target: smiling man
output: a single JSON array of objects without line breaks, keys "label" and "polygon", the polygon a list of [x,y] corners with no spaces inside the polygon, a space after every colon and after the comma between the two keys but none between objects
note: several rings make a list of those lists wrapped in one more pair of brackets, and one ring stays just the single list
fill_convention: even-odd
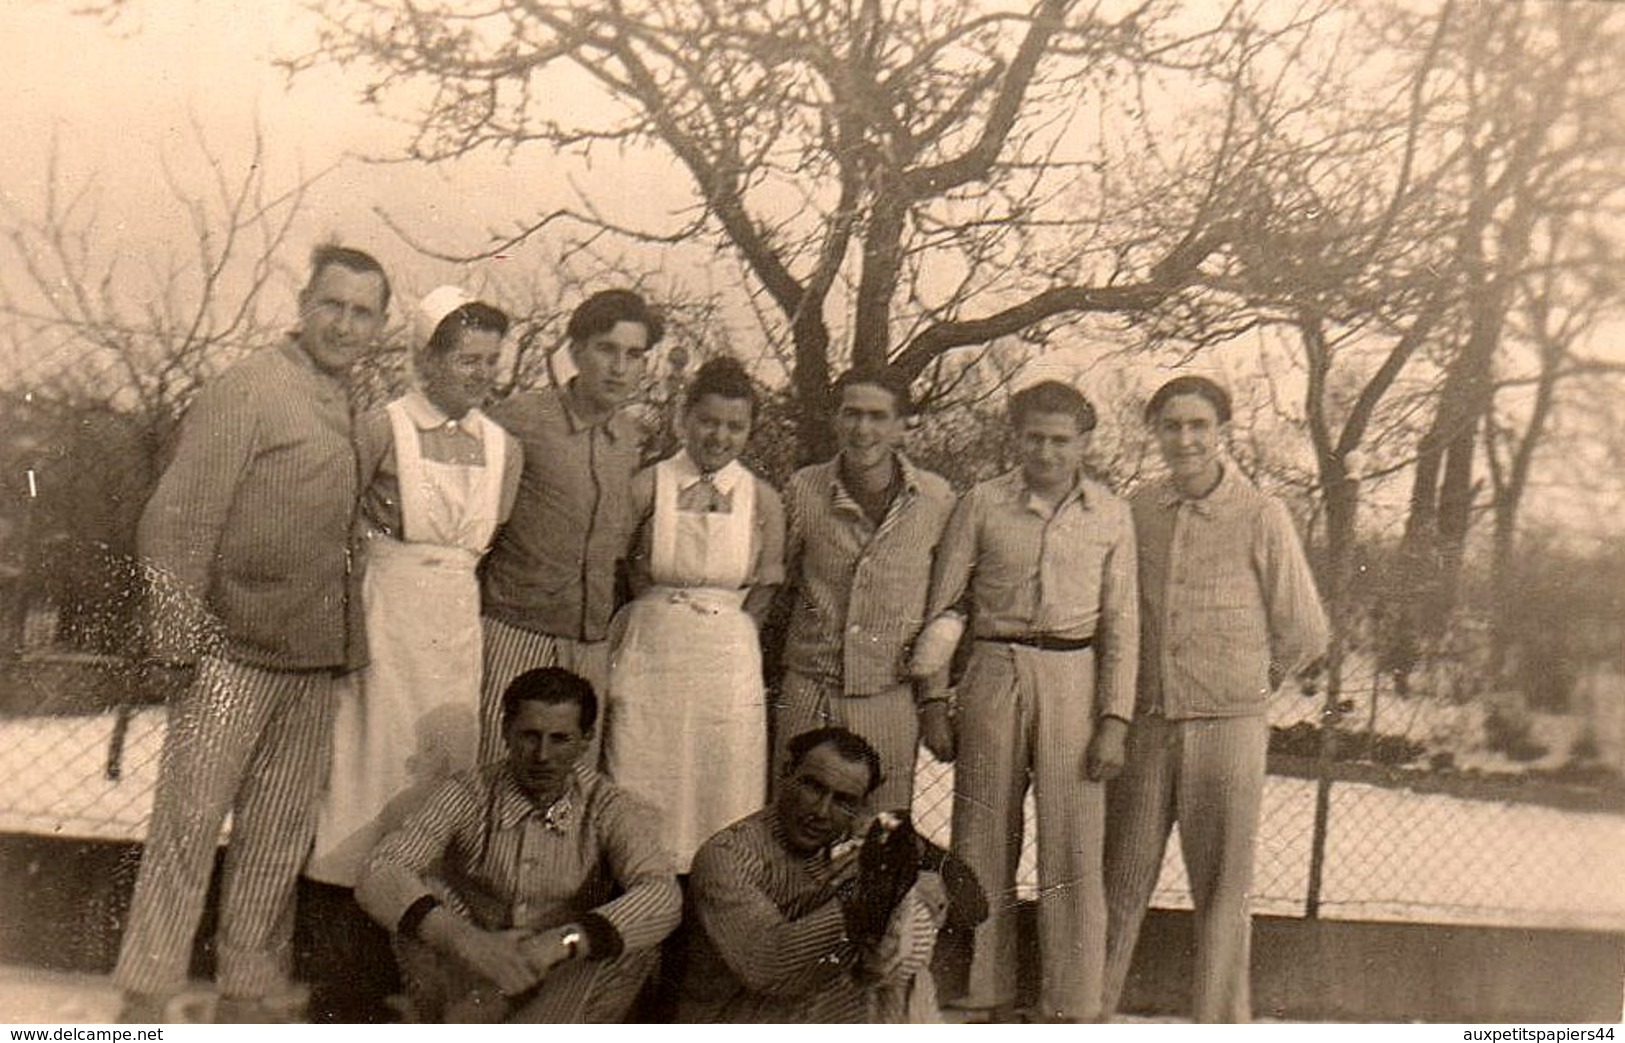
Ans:
[{"label": "smiling man", "polygon": [[[911,1010],[935,1014],[934,994],[926,968],[949,900],[939,875],[919,868],[916,852],[904,847],[900,866],[910,874],[899,883],[865,871],[856,852],[834,855],[832,848],[851,837],[879,777],[879,755],[859,736],[842,728],[825,728],[799,734],[787,742],[788,758],[772,804],[715,834],[696,854],[690,884],[689,943],[679,1017],[686,1022],[773,1023],[850,1023],[907,1018]],[[885,924],[878,939],[866,925]]]},{"label": "smiling man", "polygon": [[863,736],[880,754],[883,779],[871,800],[878,809],[908,809],[911,805],[918,732],[917,712],[942,698],[940,678],[911,679],[907,672],[908,653],[923,624],[932,563],[954,503],[954,492],[943,478],[915,466],[899,449],[912,407],[907,382],[884,371],[846,372],[836,383],[834,425],[840,450],[832,460],[796,471],[785,490],[788,525],[786,583],[794,589],[783,679],[775,714],[775,764],[782,770],[788,737],[826,724],[845,727]]},{"label": "smiling man", "polygon": [[658,945],[680,920],[681,900],[670,855],[660,848],[657,813],[645,803],[607,781],[585,762],[597,716],[597,699],[588,681],[557,667],[526,671],[506,686],[501,706],[506,758],[450,780],[415,814],[377,846],[362,872],[356,897],[375,921],[396,932],[402,976],[420,1022],[615,1022],[623,1019],[658,958]]},{"label": "smiling man", "polygon": [[596,293],[576,308],[567,325],[568,349],[578,373],[567,386],[519,393],[491,407],[489,415],[520,440],[524,460],[516,502],[482,568],[484,651],[482,694],[481,757],[488,760],[500,754],[499,699],[509,680],[530,668],[557,664],[584,676],[602,691],[608,680],[607,630],[614,605],[616,566],[627,544],[633,518],[630,484],[641,450],[638,426],[623,409],[638,390],[649,352],[662,339],[663,318],[633,291],[617,289]]},{"label": "smiling man", "polygon": [[167,999],[184,984],[224,818],[230,811],[234,822],[222,879],[216,1020],[259,1022],[285,1016],[274,1000],[287,988],[296,878],[314,834],[318,798],[330,754],[336,675],[363,662],[360,628],[351,613],[350,532],[358,491],[345,374],[381,331],[390,297],[389,282],[375,258],[357,250],[325,245],[313,251],[310,280],[299,295],[300,325],[286,343],[251,355],[200,392],[186,415],[174,456],[140,519],[138,546],[150,582],[148,651],[161,668],[196,668],[194,681],[171,701],[154,807],[115,979],[125,992],[124,1021],[162,1021]]},{"label": "smiling man", "polygon": [[958,630],[961,599],[969,592],[976,643],[950,717],[946,704],[931,704],[921,726],[927,745],[942,759],[956,759],[952,846],[985,886],[992,913],[977,932],[968,990],[958,1005],[1004,1017],[1016,999],[1015,872],[1021,846],[1024,795],[1030,783],[1036,806],[1039,941],[1042,976],[1038,1016],[1043,1020],[1090,1021],[1099,1016],[1106,929],[1101,857],[1105,820],[1104,782],[1121,770],[1127,721],[1132,714],[1138,633],[1134,536],[1126,504],[1083,474],[1083,462],[1095,421],[1094,410],[1078,390],[1047,380],[1014,394],[1008,407],[1020,467],[974,487],[959,503],[944,536],[931,596],[933,620],[914,657],[917,676],[934,675],[944,663],[928,661],[931,645],[945,658],[953,642],[932,639],[939,629]]},{"label": "smiling man", "polygon": [[1139,587],[1144,625],[1135,715],[1124,773],[1110,785],[1106,863],[1110,926],[1104,1005],[1108,1016],[1118,1007],[1143,917],[1155,886],[1172,826],[1177,820],[1195,908],[1196,957],[1192,985],[1192,1015],[1198,1022],[1242,1022],[1250,1019],[1249,959],[1251,923],[1248,902],[1268,750],[1267,700],[1285,678],[1321,655],[1327,642],[1327,623],[1290,517],[1282,504],[1261,494],[1222,453],[1232,405],[1226,389],[1206,378],[1189,374],[1167,382],[1153,395],[1144,412],[1168,469],[1167,479],[1143,489],[1131,503],[1139,548]]}]

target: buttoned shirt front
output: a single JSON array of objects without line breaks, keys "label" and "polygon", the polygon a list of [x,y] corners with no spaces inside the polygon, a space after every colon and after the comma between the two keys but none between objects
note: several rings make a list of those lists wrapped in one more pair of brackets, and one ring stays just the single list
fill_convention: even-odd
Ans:
[{"label": "buttoned shirt front", "polygon": [[206,650],[262,668],[296,670],[359,666],[364,660],[364,645],[349,573],[350,534],[357,500],[356,459],[351,440],[351,415],[345,386],[319,370],[296,342],[290,341],[246,358],[203,389],[186,414],[174,455],[144,511],[138,530],[138,549],[151,582],[149,648],[164,659],[189,660]]},{"label": "buttoned shirt front", "polygon": [[1283,505],[1261,493],[1228,464],[1216,488],[1202,500],[1184,499],[1170,481],[1158,483],[1133,496],[1132,510],[1139,543],[1140,592],[1144,624],[1139,677],[1139,710],[1175,719],[1263,714],[1270,691],[1269,674],[1272,661],[1284,675],[1322,653],[1327,643],[1327,622],[1292,521]]},{"label": "buttoned shirt front", "polygon": [[955,497],[947,481],[898,455],[902,486],[877,527],[841,484],[838,458],[797,471],[788,482],[785,498],[789,529],[786,558],[788,581],[796,588],[785,653],[787,670],[842,689],[846,695],[869,695],[906,680],[906,657],[924,621],[932,568]]},{"label": "buttoned shirt front", "polygon": [[448,779],[424,807],[381,841],[367,861],[357,885],[357,900],[376,921],[393,928],[415,901],[432,894],[481,928],[539,930],[596,917],[613,929],[624,949],[644,949],[661,941],[681,919],[681,900],[671,856],[660,847],[656,810],[588,768],[577,766],[565,794],[550,807],[541,807],[521,789],[505,761]]},{"label": "buttoned shirt front", "polygon": [[801,855],[787,847],[773,807],[744,818],[711,837],[696,854],[690,884],[693,915],[680,1016],[685,1021],[756,1023],[855,1022],[865,1020],[866,993],[849,972],[857,950],[846,938],[844,914],[834,889],[833,868],[827,849]]},{"label": "buttoned shirt front", "polygon": [[1093,638],[1097,659],[1096,705],[1102,715],[1131,717],[1139,636],[1135,537],[1128,506],[1102,485],[1082,477],[1059,503],[1049,504],[1030,491],[1019,468],[976,486],[962,498],[947,527],[931,599],[931,616],[954,610],[969,588],[976,638],[987,639],[1047,637],[1076,640]]},{"label": "buttoned shirt front", "polygon": [[641,453],[635,423],[623,411],[598,424],[587,425],[573,410],[564,391],[549,389],[515,395],[490,408],[489,415],[520,440],[524,460],[517,497],[507,524],[502,529],[482,568],[483,612],[520,629],[583,641],[603,641],[614,606],[616,562],[625,552],[632,522],[630,483]]}]

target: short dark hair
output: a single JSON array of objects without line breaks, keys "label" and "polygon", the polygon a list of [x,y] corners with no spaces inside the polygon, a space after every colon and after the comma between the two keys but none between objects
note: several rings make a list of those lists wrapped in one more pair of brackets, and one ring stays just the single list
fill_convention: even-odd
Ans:
[{"label": "short dark hair", "polygon": [[499,338],[506,335],[510,322],[506,312],[482,301],[473,301],[458,307],[444,317],[436,327],[421,352],[421,357],[428,359],[438,358],[449,354],[458,348],[463,331],[481,330],[495,333]]},{"label": "short dark hair", "polygon": [[837,409],[846,389],[853,386],[876,386],[889,393],[893,401],[894,410],[899,417],[909,417],[914,411],[910,382],[897,372],[888,368],[872,366],[862,366],[849,369],[839,376],[832,387],[832,406]]},{"label": "short dark hair", "polygon": [[798,768],[810,751],[829,743],[844,760],[863,762],[868,769],[869,783],[864,795],[872,793],[883,781],[880,756],[863,737],[845,728],[830,726],[803,732],[790,739],[787,745],[788,758],[785,767],[786,773]]},{"label": "short dark hair", "polygon": [[1032,414],[1059,414],[1073,416],[1080,433],[1088,433],[1095,428],[1097,420],[1094,408],[1085,396],[1072,386],[1053,380],[1045,380],[1023,389],[1011,397],[1009,407],[1011,423],[1019,429]]},{"label": "short dark hair", "polygon": [[525,671],[511,680],[503,693],[501,707],[501,725],[504,732],[517,715],[521,704],[533,701],[548,705],[578,705],[578,727],[583,734],[589,732],[595,724],[598,710],[597,698],[591,683],[579,675],[560,667],[545,667]]},{"label": "short dark hair", "polygon": [[310,257],[310,277],[300,296],[307,294],[327,267],[336,265],[358,273],[376,273],[382,281],[381,309],[387,311],[391,296],[391,286],[387,274],[379,262],[370,254],[360,250],[335,244],[322,244],[313,248]]},{"label": "short dark hair", "polygon": [[627,289],[612,289],[595,293],[576,307],[568,322],[566,332],[572,342],[583,343],[592,337],[608,332],[619,322],[626,321],[644,325],[648,335],[648,347],[652,347],[660,341],[664,333],[664,321],[659,311],[647,303],[639,294]]},{"label": "short dark hair", "polygon": [[743,400],[748,403],[751,419],[755,419],[758,406],[758,398],[755,385],[741,364],[731,356],[717,356],[705,362],[696,373],[685,394],[685,407],[693,407],[706,395],[713,395],[726,399]]},{"label": "short dark hair", "polygon": [[1196,395],[1208,401],[1213,406],[1219,423],[1228,423],[1232,416],[1232,401],[1229,392],[1215,381],[1204,376],[1187,374],[1172,379],[1162,385],[1152,396],[1145,407],[1144,418],[1148,424],[1153,424],[1170,399],[1183,395]]}]

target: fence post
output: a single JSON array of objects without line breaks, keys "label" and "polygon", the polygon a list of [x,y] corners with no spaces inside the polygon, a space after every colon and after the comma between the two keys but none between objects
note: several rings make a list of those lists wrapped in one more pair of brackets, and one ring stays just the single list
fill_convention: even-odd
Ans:
[{"label": "fence post", "polygon": [[1311,920],[1319,918],[1329,819],[1333,768],[1336,760],[1338,733],[1337,724],[1340,714],[1337,684],[1329,684],[1321,712],[1320,741],[1317,759],[1317,778],[1315,816],[1313,824],[1309,873],[1304,916]]}]

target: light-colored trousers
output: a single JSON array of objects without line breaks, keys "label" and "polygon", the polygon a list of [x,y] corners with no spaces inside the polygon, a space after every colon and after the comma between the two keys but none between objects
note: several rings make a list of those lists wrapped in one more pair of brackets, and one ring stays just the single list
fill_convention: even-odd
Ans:
[{"label": "light-colored trousers", "polygon": [[628,951],[606,960],[586,960],[558,965],[537,988],[518,997],[504,997],[493,983],[418,940],[397,937],[396,951],[409,1001],[418,1021],[432,1023],[616,1023],[624,1021],[642,986],[658,964],[659,948]]},{"label": "light-colored trousers", "polygon": [[869,800],[875,810],[911,809],[919,731],[918,719],[912,685],[906,682],[869,695],[846,696],[839,685],[830,685],[794,672],[786,672],[774,710],[774,747],[771,774],[775,788],[788,758],[788,742],[792,737],[812,729],[833,726],[846,728],[865,738],[880,756],[883,780]]},{"label": "light-colored trousers", "polygon": [[1042,978],[1040,1001],[1043,1016],[1090,1021],[1099,1015],[1106,934],[1102,864],[1105,806],[1103,785],[1085,778],[1086,752],[1094,730],[1095,655],[1092,649],[1062,653],[979,640],[957,692],[957,750],[952,828],[952,849],[972,867],[989,900],[989,918],[977,928],[965,1007],[1007,1006],[1016,1000],[1017,941],[1015,876],[1022,847],[1024,795],[1031,781],[1036,809],[1039,941]]},{"label": "light-colored trousers", "polygon": [[[572,671],[590,682],[597,697],[601,721],[609,672],[609,647],[607,641],[588,642],[525,630],[487,616],[481,619],[483,652],[481,690],[479,764],[507,757],[501,729],[501,705],[503,693],[514,678],[531,669],[556,666]],[[596,767],[600,750],[599,730],[595,728],[593,740],[583,762]]]},{"label": "light-colored trousers", "polygon": [[1266,765],[1269,724],[1260,716],[1171,721],[1159,716],[1143,716],[1130,725],[1126,769],[1108,788],[1106,867],[1109,925],[1104,1011],[1109,1016],[1117,1011],[1147,906],[1155,888],[1171,828],[1176,820],[1195,909],[1195,963],[1192,997],[1192,1018],[1204,1023],[1238,1023],[1250,1020],[1250,920],[1249,900]]},{"label": "light-colored trousers", "polygon": [[243,998],[268,997],[286,986],[290,970],[296,877],[313,841],[318,803],[330,759],[335,679],[329,671],[274,671],[205,656],[192,685],[170,702],[153,810],[129,918],[114,979],[123,990],[164,996],[184,986],[224,819],[229,810],[233,820],[220,897],[217,980],[223,994]]}]

